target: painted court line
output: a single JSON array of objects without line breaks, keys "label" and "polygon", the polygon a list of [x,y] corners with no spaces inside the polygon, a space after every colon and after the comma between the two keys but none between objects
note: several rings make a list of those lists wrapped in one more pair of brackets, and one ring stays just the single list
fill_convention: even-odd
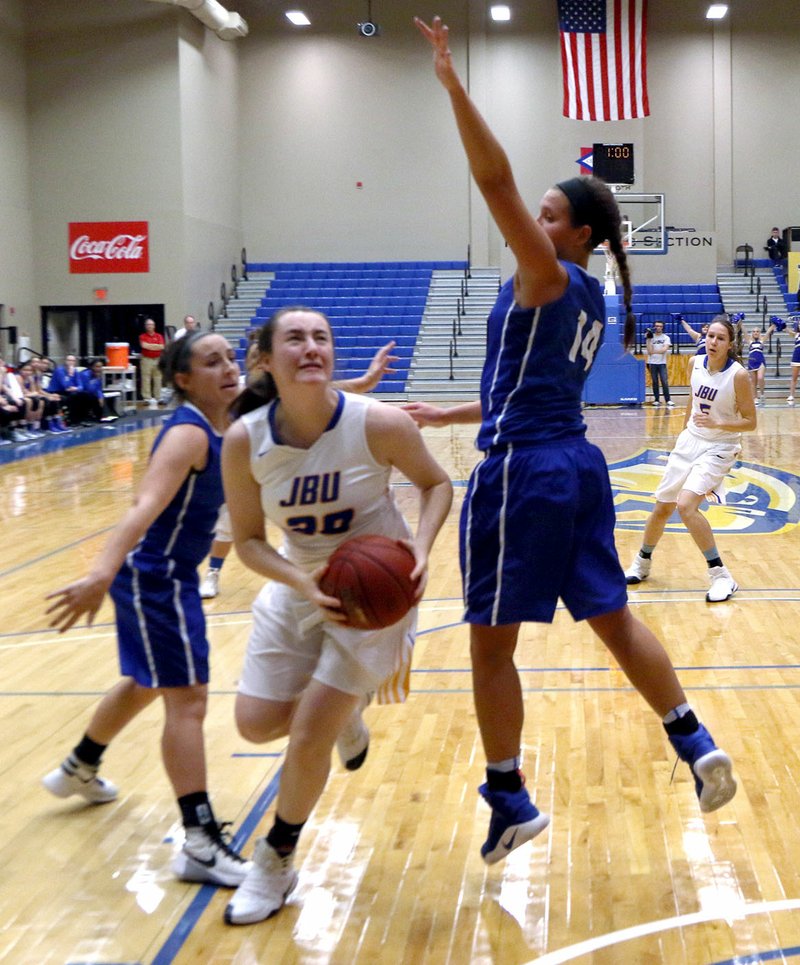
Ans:
[{"label": "painted court line", "polygon": [[[599,950],[651,935],[692,925],[713,921],[720,921],[728,924],[746,917],[783,911],[794,911],[800,909],[800,899],[789,899],[778,901],[736,905],[730,909],[729,914],[722,916],[716,911],[698,912],[659,920],[623,929],[590,939],[544,955],[530,961],[527,965],[559,965],[593,953]],[[738,964],[748,960],[737,957],[734,961]],[[755,962],[762,961],[764,956],[749,959]],[[629,962],[634,959],[626,958]]]}]

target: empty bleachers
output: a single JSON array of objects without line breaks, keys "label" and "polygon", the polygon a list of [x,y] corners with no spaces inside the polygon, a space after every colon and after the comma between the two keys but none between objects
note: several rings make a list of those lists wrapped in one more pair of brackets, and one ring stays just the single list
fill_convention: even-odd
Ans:
[{"label": "empty bleachers", "polygon": [[704,324],[710,322],[714,315],[721,313],[724,309],[718,285],[712,283],[689,285],[640,285],[634,287],[632,308],[637,318],[637,338],[643,340],[645,330],[651,327],[654,322],[660,320],[665,323],[665,329],[675,344],[693,346],[691,338],[675,320],[676,316],[681,315],[689,325],[698,330]]},{"label": "empty bleachers", "polygon": [[[433,270],[466,270],[466,262],[440,261],[404,262],[303,263],[289,262],[248,263],[248,273],[268,273],[271,279],[254,316],[250,320],[251,327],[260,325],[278,309],[293,305],[303,305],[323,312],[330,319],[336,343],[337,378],[346,379],[362,374],[378,348],[390,340],[396,341],[394,373],[384,378],[375,391],[385,393],[401,393],[405,391],[408,374],[422,318],[428,298]],[[241,341],[238,354],[245,346]]]}]

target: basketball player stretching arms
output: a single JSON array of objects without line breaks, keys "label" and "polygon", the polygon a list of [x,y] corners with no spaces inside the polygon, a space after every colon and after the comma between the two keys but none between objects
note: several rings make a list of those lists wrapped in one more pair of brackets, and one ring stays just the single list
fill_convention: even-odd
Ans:
[{"label": "basketball player stretching arms", "polygon": [[488,836],[480,851],[489,865],[545,829],[549,820],[531,801],[520,772],[523,699],[514,656],[521,621],[551,622],[559,596],[576,620],[587,619],[638,691],[663,720],[672,745],[692,769],[702,811],[715,810],[733,797],[736,788],[729,757],[718,749],[689,706],[669,658],[659,641],[628,609],[625,578],[614,545],[615,515],[606,463],[600,450],[586,441],[581,409],[582,388],[605,330],[604,303],[598,282],[585,271],[592,250],[606,239],[618,262],[628,314],[626,337],[632,339],[631,287],[617,204],[607,186],[592,178],[574,178],[546,191],[535,217],[520,196],[506,155],[467,94],[452,64],[447,27],[436,17],[430,27],[417,19],[417,27],[433,48],[435,73],[448,93],[471,171],[496,223],[518,261],[514,275],[502,288],[488,320],[487,357],[481,381],[481,401],[444,410],[420,403],[406,407],[421,425],[480,421],[477,445],[486,454],[471,476],[461,518],[461,557],[467,620],[470,626],[474,698],[487,763],[486,782],[479,790],[492,810]]}]

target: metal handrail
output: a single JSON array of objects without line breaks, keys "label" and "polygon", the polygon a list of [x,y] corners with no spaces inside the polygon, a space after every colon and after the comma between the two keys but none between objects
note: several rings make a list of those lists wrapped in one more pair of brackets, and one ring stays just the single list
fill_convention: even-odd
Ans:
[{"label": "metal handrail", "polygon": [[454,380],[454,372],[453,357],[457,354],[455,350],[454,340],[451,340],[449,348],[449,380]]},{"label": "metal handrail", "polygon": [[457,336],[461,334],[460,331],[458,331],[456,319],[454,319],[452,326],[452,337],[451,341],[452,353],[454,357],[458,357],[457,342]]},{"label": "metal handrail", "polygon": [[246,281],[248,280],[247,267],[247,258],[246,249],[243,247],[241,250],[242,277]]}]

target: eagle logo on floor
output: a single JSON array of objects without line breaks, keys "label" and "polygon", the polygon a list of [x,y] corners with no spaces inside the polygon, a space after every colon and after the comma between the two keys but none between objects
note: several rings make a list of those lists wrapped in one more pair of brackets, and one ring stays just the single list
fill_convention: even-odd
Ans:
[{"label": "eagle logo on floor", "polygon": [[[725,480],[721,502],[711,501],[700,506],[715,533],[777,534],[796,528],[800,522],[800,476],[768,466],[737,460]],[[669,455],[668,451],[646,449],[631,458],[609,464],[609,470],[619,529],[641,532],[654,503],[654,493],[661,479]],[[676,511],[668,522],[666,531],[686,532]]]}]

